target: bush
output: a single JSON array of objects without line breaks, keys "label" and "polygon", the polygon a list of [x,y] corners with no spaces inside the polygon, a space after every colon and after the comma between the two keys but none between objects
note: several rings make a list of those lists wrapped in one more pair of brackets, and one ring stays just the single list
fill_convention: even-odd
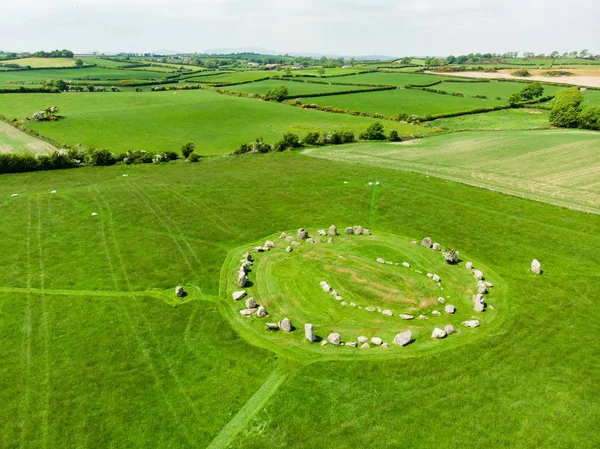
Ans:
[{"label": "bush", "polygon": [[573,128],[578,126],[578,121],[581,110],[581,105],[583,98],[577,87],[570,88],[560,91],[555,96],[549,119],[551,125],[559,127]]},{"label": "bush", "polygon": [[531,74],[528,70],[524,69],[520,69],[513,72],[512,73],[513,76],[523,77],[527,77],[531,76]]},{"label": "bush", "polygon": [[593,106],[585,106],[578,116],[578,126],[581,128],[595,130],[600,130],[600,108]]},{"label": "bush", "polygon": [[282,141],[286,149],[287,148],[297,148],[301,147],[299,136],[293,133],[287,133],[283,135]]},{"label": "bush", "polygon": [[176,152],[168,151],[163,154],[164,158],[168,161],[177,160],[179,157],[177,153]]},{"label": "bush", "polygon": [[328,133],[324,133],[322,137],[322,143],[325,144],[332,144],[336,145],[342,143],[342,138],[341,134],[336,131],[335,131]]},{"label": "bush", "polygon": [[367,140],[385,140],[384,128],[382,124],[378,122],[375,122],[368,126],[367,131],[361,136]]},{"label": "bush", "polygon": [[181,150],[184,157],[184,158],[188,159],[190,155],[194,152],[195,148],[195,143],[191,142],[187,142],[182,146]]},{"label": "bush", "polygon": [[442,249],[442,254],[447,263],[451,264],[455,264],[458,263],[459,259],[459,252],[451,248],[447,248],[443,250]]},{"label": "bush", "polygon": [[265,96],[266,99],[272,101],[278,101],[278,102],[283,100],[287,97],[288,93],[288,91],[287,87],[283,86],[279,86],[268,90]]},{"label": "bush", "polygon": [[191,162],[198,162],[201,158],[201,156],[195,153],[190,155],[189,160]]},{"label": "bush", "polygon": [[103,149],[92,149],[94,148],[88,150],[88,153],[86,157],[86,161],[87,165],[102,166],[114,165],[117,161],[114,154],[107,150]]},{"label": "bush", "polygon": [[395,142],[401,140],[400,138],[397,130],[391,130],[389,134],[389,141]]},{"label": "bush", "polygon": [[355,136],[353,132],[351,131],[344,131],[341,133],[341,137],[342,143],[349,143],[354,142],[355,138]]},{"label": "bush", "polygon": [[304,138],[303,141],[305,145],[314,145],[318,144],[320,133],[318,132],[308,132]]}]

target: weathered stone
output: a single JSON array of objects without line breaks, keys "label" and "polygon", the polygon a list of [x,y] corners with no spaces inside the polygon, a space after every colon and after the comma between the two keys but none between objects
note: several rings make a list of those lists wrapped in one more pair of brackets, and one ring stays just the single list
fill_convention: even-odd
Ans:
[{"label": "weathered stone", "polygon": [[357,344],[356,342],[348,342],[344,345],[348,347],[356,348]]},{"label": "weathered stone", "polygon": [[362,234],[363,228],[360,226],[354,226],[353,229],[353,233],[354,235],[358,235]]},{"label": "weathered stone", "polygon": [[276,323],[266,323],[265,326],[268,330],[279,330],[279,325]]},{"label": "weathered stone", "polygon": [[337,227],[335,225],[331,225],[328,230],[328,234],[331,236],[333,236],[337,235]]},{"label": "weathered stone", "polygon": [[493,288],[494,284],[493,286],[493,283],[486,281],[485,280],[484,285],[488,288]]},{"label": "weathered stone", "polygon": [[340,334],[338,333],[330,333],[327,338],[328,342],[334,345],[339,345],[340,343]]},{"label": "weathered stone", "polygon": [[292,236],[288,236],[284,239],[287,241],[293,241],[294,239],[294,237]]},{"label": "weathered stone", "polygon": [[246,295],[246,291],[234,291],[232,295],[234,301],[238,301],[245,297]]},{"label": "weathered stone", "polygon": [[244,316],[250,316],[254,313],[255,309],[242,309],[244,310],[240,310],[240,314]]},{"label": "weathered stone", "polygon": [[325,281],[321,281],[320,284],[321,288],[326,292],[330,292],[332,289],[330,285]]},{"label": "weathered stone", "polygon": [[377,337],[373,337],[372,339],[371,337],[371,343],[375,345],[376,346],[380,346],[383,342],[381,338]]},{"label": "weathered stone", "polygon": [[309,238],[306,239],[306,243],[314,243],[314,240],[313,239],[309,237]]},{"label": "weathered stone", "polygon": [[322,346],[326,346],[328,343],[328,341],[326,340],[322,340],[321,345]]},{"label": "weathered stone", "polygon": [[378,181],[374,184],[377,186],[380,186],[380,183]]},{"label": "weathered stone", "polygon": [[254,297],[249,297],[251,298],[246,299],[245,304],[247,309],[252,309],[257,308],[257,303]]},{"label": "weathered stone", "polygon": [[369,307],[365,307],[365,310],[371,312],[375,312],[376,310],[376,308],[371,306],[367,306]]},{"label": "weathered stone", "polygon": [[480,294],[484,294],[487,292],[487,288],[486,284],[482,281],[480,279],[477,284],[478,293]]},{"label": "weathered stone", "polygon": [[327,241],[328,244],[330,244],[334,243],[333,239],[330,237],[329,237]]},{"label": "weathered stone", "polygon": [[360,348],[363,349],[369,349],[370,347],[371,346],[367,343],[363,343],[365,344],[362,344]]},{"label": "weathered stone", "polygon": [[304,228],[300,228],[297,232],[297,238],[301,240],[307,239],[308,237],[308,233]]},{"label": "weathered stone", "polygon": [[349,306],[354,307],[356,307],[356,304],[354,302],[350,302],[349,305]]},{"label": "weathered stone", "polygon": [[291,321],[287,318],[283,318],[279,323],[279,328],[284,331],[287,332],[291,332],[292,330],[292,326]]},{"label": "weathered stone", "polygon": [[433,310],[432,313],[432,314],[436,316],[440,316],[441,314],[442,313],[437,310]]},{"label": "weathered stone", "polygon": [[445,304],[445,298],[441,297],[440,297],[437,299],[438,303],[443,304]]},{"label": "weathered stone", "polygon": [[368,341],[368,337],[364,336],[359,336],[357,339],[358,342],[362,344],[363,343],[369,342]]},{"label": "weathered stone", "polygon": [[402,265],[407,268],[410,268],[410,264],[407,262],[402,262]]},{"label": "weathered stone", "polygon": [[286,233],[284,231],[280,236],[279,238],[282,239],[286,239],[288,237]]},{"label": "weathered stone", "polygon": [[455,330],[453,326],[451,325],[446,325],[444,329],[444,330],[448,336],[455,333]]},{"label": "weathered stone", "polygon": [[382,311],[382,314],[388,316],[393,316],[393,314],[391,310],[387,310],[387,309]]},{"label": "weathered stone", "polygon": [[362,235],[371,235],[370,230],[366,228],[364,228],[362,233],[364,234]]},{"label": "weathered stone", "polygon": [[384,342],[385,343],[382,343],[381,347],[384,348],[389,348],[390,345],[389,344]]},{"label": "weathered stone", "polygon": [[449,314],[454,314],[456,310],[455,306],[449,304],[445,306],[445,312]]},{"label": "weathered stone", "polygon": [[322,243],[322,239],[320,238],[315,238],[314,241],[314,243]]},{"label": "weathered stone", "polygon": [[401,314],[399,315],[401,319],[406,320],[413,320],[414,318],[414,316],[412,315],[405,314]]},{"label": "weathered stone", "polygon": [[264,248],[265,247],[259,246],[253,248],[253,251],[257,253],[264,252]]},{"label": "weathered stone", "polygon": [[483,278],[483,273],[479,270],[474,270],[473,272],[474,278],[478,280],[482,280]]},{"label": "weathered stone", "polygon": [[377,258],[376,260],[378,263],[385,264],[385,260],[382,258]]},{"label": "weathered stone", "polygon": [[288,253],[293,251],[293,250],[292,246],[288,246],[286,249],[286,253],[287,251]]},{"label": "weathered stone", "polygon": [[431,273],[427,273],[426,276],[431,279],[433,276],[433,274]]},{"label": "weathered stone", "polygon": [[331,290],[330,293],[331,295],[335,297],[336,296],[338,296],[338,292],[334,289],[335,290]]},{"label": "weathered stone", "polygon": [[184,291],[182,286],[177,286],[175,290],[175,293],[177,297],[184,297],[185,295],[185,291]]},{"label": "weathered stone", "polygon": [[264,247],[270,248],[274,248],[275,247],[275,243],[273,241],[269,240],[267,240],[264,245]]},{"label": "weathered stone", "polygon": [[305,336],[307,340],[311,342],[315,341],[315,339],[314,326],[311,324],[310,323],[306,323],[304,326],[305,332]]},{"label": "weathered stone", "polygon": [[241,288],[245,287],[248,281],[247,276],[242,272],[240,272],[238,276],[238,286]]},{"label": "weathered stone", "polygon": [[393,262],[391,261],[386,261],[385,263],[389,265],[393,265]]},{"label": "weathered stone", "polygon": [[373,186],[373,182],[368,182],[368,186]]},{"label": "weathered stone", "polygon": [[536,259],[534,259],[531,264],[531,271],[537,274],[541,274],[542,272],[541,263]]},{"label": "weathered stone", "polygon": [[393,343],[397,345],[404,346],[405,346],[410,343],[411,337],[412,339],[412,334],[410,330],[408,331],[402,332],[397,334],[394,338]]},{"label": "weathered stone", "polygon": [[339,295],[335,296],[335,299],[339,301],[342,301],[343,299],[343,297]]},{"label": "weathered stone", "polygon": [[327,232],[323,229],[320,230],[318,230],[317,233],[319,236],[326,236],[327,234]]},{"label": "weathered stone", "polygon": [[475,328],[479,326],[480,324],[479,320],[468,320],[461,323],[464,325],[471,328]]},{"label": "weathered stone", "polygon": [[267,314],[266,308],[263,306],[259,306],[257,310],[257,317],[265,317]]},{"label": "weathered stone", "polygon": [[477,312],[483,312],[485,309],[485,303],[483,302],[476,302],[474,306],[474,310]]},{"label": "weathered stone", "polygon": [[301,242],[296,241],[292,241],[291,244],[293,246],[300,246],[301,244]]},{"label": "weathered stone", "polygon": [[431,248],[432,246],[432,242],[431,238],[427,237],[423,239],[421,245],[427,248]]},{"label": "weathered stone", "polygon": [[432,248],[433,250],[437,251],[441,251],[441,246],[440,244],[436,242],[437,243],[433,243]]},{"label": "weathered stone", "polygon": [[346,306],[347,304],[347,302],[346,301],[342,301],[340,302],[341,306]]},{"label": "weathered stone", "polygon": [[428,318],[427,316],[423,315],[419,315],[418,319],[421,320],[427,320]]},{"label": "weathered stone", "polygon": [[465,264],[465,268],[468,270],[472,270],[473,268],[473,264],[472,262],[468,262]]},{"label": "weathered stone", "polygon": [[432,338],[436,339],[440,339],[445,338],[447,334],[446,333],[445,331],[439,328],[435,328],[432,333]]},{"label": "weathered stone", "polygon": [[439,276],[440,275],[434,274],[431,279],[435,282],[441,282],[441,280]]},{"label": "weathered stone", "polygon": [[345,232],[346,235],[352,235],[353,233],[353,228],[351,227],[347,227],[344,232]]}]

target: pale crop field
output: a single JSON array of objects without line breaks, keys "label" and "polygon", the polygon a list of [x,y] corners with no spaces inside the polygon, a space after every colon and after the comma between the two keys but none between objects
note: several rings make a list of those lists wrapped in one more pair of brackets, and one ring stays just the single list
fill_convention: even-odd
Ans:
[{"label": "pale crop field", "polygon": [[305,154],[317,157],[371,165],[421,173],[481,187],[496,191],[583,211],[600,213],[600,133],[588,131],[547,130],[543,131],[467,132],[440,136],[397,144],[389,143],[373,143],[359,144],[338,148],[330,147],[306,150]]},{"label": "pale crop field", "polygon": [[38,154],[48,153],[57,150],[54,146],[42,140],[33,137],[23,132],[4,122],[0,122],[0,153],[14,153],[21,154],[25,153]]}]

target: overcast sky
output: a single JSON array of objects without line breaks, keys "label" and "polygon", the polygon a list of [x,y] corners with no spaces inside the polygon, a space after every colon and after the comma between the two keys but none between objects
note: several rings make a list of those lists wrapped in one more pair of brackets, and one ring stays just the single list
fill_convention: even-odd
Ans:
[{"label": "overcast sky", "polygon": [[67,48],[77,52],[97,51],[106,52],[143,52],[173,50],[184,52],[201,52],[207,49],[226,48],[260,47],[281,52],[306,52],[349,55],[442,55],[476,52],[532,51],[538,53],[556,50],[560,52],[586,49],[600,54],[600,0],[594,0],[329,0],[50,0],[0,0],[0,50],[23,51],[47,50]]}]

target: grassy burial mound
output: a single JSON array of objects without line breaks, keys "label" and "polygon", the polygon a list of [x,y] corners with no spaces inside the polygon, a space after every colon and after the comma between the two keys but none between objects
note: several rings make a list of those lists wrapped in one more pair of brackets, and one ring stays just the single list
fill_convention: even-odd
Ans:
[{"label": "grassy burial mound", "polygon": [[451,134],[397,144],[383,143],[369,143],[346,146],[340,148],[330,147],[305,150],[312,156],[416,172],[482,187],[509,194],[571,208],[600,214],[600,155],[597,150],[600,140],[598,132],[553,130],[549,131],[511,132],[470,132]]},{"label": "grassy burial mound", "polygon": [[57,149],[49,143],[31,136],[0,120],[0,153],[14,153],[21,154],[25,153],[36,154],[42,154],[51,152]]},{"label": "grassy burial mound", "polygon": [[[219,94],[207,91],[179,91],[175,92],[140,92],[53,94],[10,94],[0,95],[0,115],[23,120],[37,110],[45,108],[50,104],[57,104],[63,117],[59,122],[34,122],[24,125],[38,133],[70,146],[80,143],[89,147],[103,148],[116,152],[124,152],[130,150],[179,151],[185,141],[196,141],[199,154],[219,154],[230,153],[240,145],[262,137],[271,144],[288,131],[303,135],[310,131],[331,131],[350,130],[357,135],[364,131],[374,120],[369,118],[301,109],[282,104]],[[396,122],[386,122],[387,128],[397,130],[401,134],[426,134],[427,129]]]},{"label": "grassy burial mound", "polygon": [[[249,255],[238,249],[231,253],[222,272],[222,286],[225,302],[235,310],[232,315],[241,334],[265,347],[292,357],[306,357],[296,353],[306,351],[325,357],[399,356],[438,351],[471,341],[492,331],[492,324],[498,312],[506,317],[511,308],[504,286],[499,277],[477,263],[478,272],[473,270],[473,262],[450,264],[445,261],[438,243],[431,249],[411,240],[389,234],[371,235],[370,231],[355,227],[339,234],[334,230],[311,231],[308,238],[301,238],[302,231],[287,233],[261,244],[247,246]],[[483,271],[490,274],[486,275],[487,288],[476,276]],[[435,340],[431,335],[436,328],[443,331]],[[304,329],[307,324],[314,327],[307,336]],[[291,320],[291,329],[285,327],[284,319]],[[356,348],[372,350],[357,353]],[[244,274],[240,274],[241,257]],[[476,301],[482,305],[476,311]],[[448,343],[438,341],[448,337]],[[487,291],[485,308],[483,296]]]}]

